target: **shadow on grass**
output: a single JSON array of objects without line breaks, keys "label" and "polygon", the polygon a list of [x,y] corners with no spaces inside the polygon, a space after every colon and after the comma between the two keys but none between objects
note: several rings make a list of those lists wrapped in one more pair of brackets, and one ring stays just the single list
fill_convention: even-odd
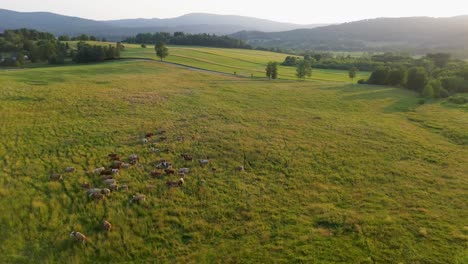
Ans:
[{"label": "shadow on grass", "polygon": [[45,100],[45,98],[36,97],[20,96],[14,96],[6,98],[6,100],[10,101],[25,102],[40,102]]},{"label": "shadow on grass", "polygon": [[348,100],[355,101],[353,100],[364,101],[380,101],[384,100],[387,101],[391,100],[393,102],[386,105],[383,109],[383,113],[410,112],[419,106],[418,102],[420,99],[415,92],[400,88],[384,86],[366,85],[358,85],[348,84],[348,85],[331,88],[322,88],[320,89],[328,90],[335,89],[338,93],[342,95],[344,100]]}]

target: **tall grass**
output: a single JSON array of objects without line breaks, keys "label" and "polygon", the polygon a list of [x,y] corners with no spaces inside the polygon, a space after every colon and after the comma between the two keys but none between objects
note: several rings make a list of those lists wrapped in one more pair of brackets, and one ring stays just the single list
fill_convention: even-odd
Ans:
[{"label": "tall grass", "polygon": [[[250,80],[191,71],[151,62],[121,62],[103,64],[37,69],[0,73],[0,161],[0,252],[5,263],[56,262],[82,263],[111,262],[205,262],[406,263],[464,263],[467,258],[467,147],[468,129],[466,108],[439,101],[420,106],[414,93],[399,89],[318,82]],[[102,202],[91,201],[80,185],[86,180],[96,187],[104,187],[99,177],[88,173],[94,168],[108,164],[107,155],[112,151],[126,157],[135,152],[141,157],[140,165],[123,171],[116,177],[119,182],[129,185],[129,191],[118,191]],[[177,180],[176,175],[154,180],[148,174],[153,168],[151,164],[162,158],[172,161],[176,168],[191,167],[184,187],[167,189],[165,180]],[[168,130],[168,141],[156,143],[156,147],[169,153],[153,153],[139,141],[147,131]],[[78,171],[64,175],[64,182],[49,182],[49,175],[73,165]],[[210,157],[211,164],[205,167],[180,159],[180,153],[191,153],[195,159]],[[79,244],[69,238],[71,230],[81,231],[89,237],[89,243]],[[129,204],[128,200],[135,193],[147,194],[147,201],[142,204]],[[105,234],[100,225],[104,218],[113,223],[113,230]],[[245,164],[245,172],[236,172],[235,167]]]}]

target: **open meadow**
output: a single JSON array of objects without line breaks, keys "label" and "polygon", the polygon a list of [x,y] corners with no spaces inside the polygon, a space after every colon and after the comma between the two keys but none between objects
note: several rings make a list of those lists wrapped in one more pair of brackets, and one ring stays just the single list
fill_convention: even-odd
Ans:
[{"label": "open meadow", "polygon": [[[128,263],[132,262],[186,263],[468,263],[468,257],[468,176],[468,114],[466,105],[454,105],[445,100],[436,100],[420,105],[416,93],[398,88],[351,84],[344,72],[341,80],[334,71],[315,70],[312,81],[250,79],[196,71],[157,62],[119,61],[109,63],[4,71],[0,71],[0,250],[2,263],[29,263],[33,260],[43,263]],[[224,72],[263,77],[266,62],[284,55],[272,53],[268,55],[225,54],[222,49],[170,48],[169,61]],[[115,153],[125,159],[134,153],[140,157],[139,163],[114,175],[120,186],[127,185],[129,190],[118,189],[101,201],[92,200],[81,185],[86,181],[93,187],[104,188],[102,176],[93,173],[93,169],[110,165],[108,153]],[[190,169],[181,187],[166,187],[166,181],[180,179],[178,175],[149,176],[161,159],[172,162],[175,169],[186,167]],[[123,56],[155,58],[154,50],[127,46]],[[82,244],[72,240],[69,235],[72,230],[82,232],[90,240]],[[167,131],[165,140],[158,135],[143,144],[145,133],[162,131]],[[146,202],[128,203],[134,194],[146,194]],[[105,232],[101,224],[105,218],[113,224],[112,230]],[[50,181],[52,173],[62,173],[63,181]],[[193,155],[193,162],[181,159],[182,152]],[[281,66],[280,77],[293,74]],[[198,159],[210,159],[209,165],[200,165]],[[74,167],[77,171],[65,173],[66,167]],[[236,171],[237,166],[245,166],[245,171]],[[225,59],[214,64],[214,57]]]},{"label": "open meadow", "polygon": [[[288,54],[279,53],[257,50],[237,49],[181,46],[172,45],[168,47],[169,51],[169,55],[164,61],[196,68],[228,74],[235,74],[239,76],[246,77],[265,78],[265,69],[268,62],[272,61],[282,63]],[[133,58],[159,60],[154,49],[154,45],[149,45],[143,49],[141,45],[125,43],[125,50],[121,53],[121,58]],[[307,79],[317,81],[346,82],[351,83],[352,81],[348,76],[348,72],[340,70],[320,69],[313,69],[312,77]],[[295,67],[279,66],[279,79],[297,80]],[[359,79],[368,79],[370,72],[359,72],[354,80],[355,84]],[[111,43],[87,41],[94,45],[107,45]],[[70,46],[76,47],[77,42],[69,42]]]},{"label": "open meadow", "polygon": [[[201,47],[169,46],[169,55],[166,59],[166,61],[183,65],[225,73],[248,77],[265,77],[265,69],[268,62],[273,61],[282,63],[288,54],[286,54],[255,50],[235,49]],[[314,69],[311,79],[318,81],[334,81],[351,82],[347,71],[320,69]],[[129,44],[125,44],[126,48],[122,54],[123,58],[128,57],[158,59],[154,51],[154,47],[149,44],[147,48],[143,48],[139,45]],[[284,79],[292,79],[296,80],[296,67],[279,66],[279,78]],[[368,78],[369,72],[363,72],[358,74],[354,81],[364,78]]]}]

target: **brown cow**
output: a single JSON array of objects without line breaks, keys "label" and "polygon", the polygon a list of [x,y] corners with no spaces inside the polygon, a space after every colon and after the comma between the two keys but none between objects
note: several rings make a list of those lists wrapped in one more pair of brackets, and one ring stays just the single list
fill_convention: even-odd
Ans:
[{"label": "brown cow", "polygon": [[73,238],[77,241],[83,243],[89,240],[88,239],[84,234],[83,234],[79,232],[73,231],[70,233],[70,237]]},{"label": "brown cow", "polygon": [[103,222],[103,229],[108,232],[111,230],[112,226],[112,225],[109,221],[105,220]]},{"label": "brown cow", "polygon": [[62,175],[61,175],[57,173],[53,173],[55,174],[51,174],[49,178],[52,181],[63,181],[63,179]]}]

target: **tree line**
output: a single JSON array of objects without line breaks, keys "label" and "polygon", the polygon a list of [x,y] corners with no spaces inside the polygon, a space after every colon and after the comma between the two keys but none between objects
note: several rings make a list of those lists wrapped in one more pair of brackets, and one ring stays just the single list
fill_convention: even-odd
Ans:
[{"label": "tree line", "polygon": [[79,42],[77,45],[77,50],[73,57],[73,60],[78,63],[101,62],[107,60],[112,60],[120,58],[120,52],[125,48],[121,43],[117,43],[116,46],[110,45],[106,46],[98,45],[91,45],[84,42]]},{"label": "tree line", "polygon": [[93,36],[81,35],[75,38],[69,38],[67,35],[61,36],[57,39],[53,34],[29,29],[20,29],[16,30],[5,30],[0,36],[0,66],[23,66],[28,60],[33,63],[40,62],[47,62],[50,64],[64,64],[67,58],[78,63],[91,62],[98,62],[108,60],[116,59],[120,57],[120,52],[125,47],[120,43],[106,46],[100,45],[90,45],[82,41],[78,42],[76,48],[70,46],[67,40],[79,39],[90,40],[96,39]]},{"label": "tree line", "polygon": [[159,32],[155,33],[139,33],[134,37],[130,37],[122,41],[125,43],[138,44],[155,44],[159,42],[165,43],[169,45],[187,45],[200,46],[213,47],[230,48],[251,49],[251,47],[243,41],[225,36],[220,36],[208,34],[188,34],[181,32],[176,32],[172,34],[165,32]]},{"label": "tree line", "polygon": [[26,60],[30,60],[32,62],[36,62],[47,61],[52,64],[58,64],[63,63],[68,53],[69,46],[57,40],[53,34],[29,29],[20,29],[16,30],[5,30],[3,34],[0,34],[0,53],[5,54],[10,54],[9,57],[0,56],[0,65],[5,66],[20,66],[24,64]]},{"label": "tree line", "polygon": [[388,85],[400,87],[415,91],[427,98],[445,98],[459,92],[468,92],[468,65],[463,61],[450,59],[450,54],[444,53],[428,54],[420,59],[413,59],[402,64],[395,63],[379,67],[373,71],[368,80],[360,80],[359,83],[379,85]]}]

